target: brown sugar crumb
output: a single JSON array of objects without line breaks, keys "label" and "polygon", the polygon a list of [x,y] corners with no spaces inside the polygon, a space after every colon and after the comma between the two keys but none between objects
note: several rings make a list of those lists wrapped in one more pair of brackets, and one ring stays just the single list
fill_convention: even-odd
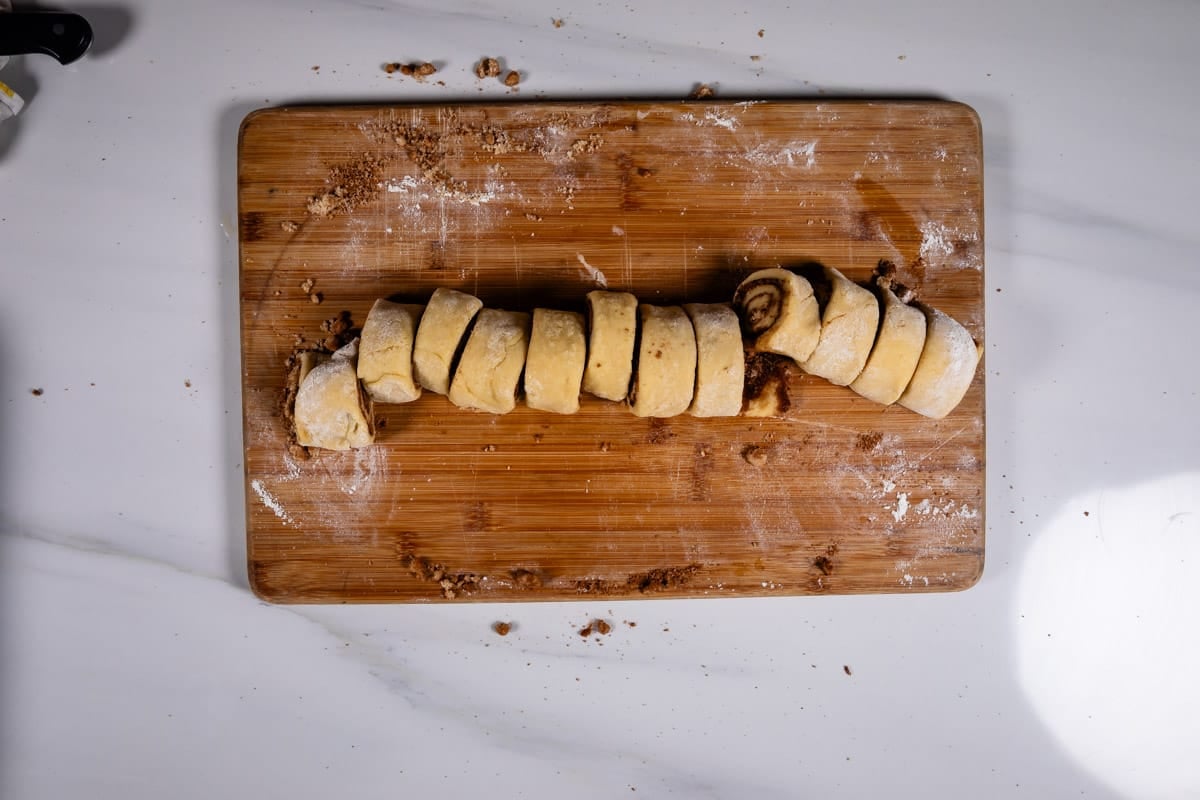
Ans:
[{"label": "brown sugar crumb", "polygon": [[184,383],[185,388],[192,388],[192,383],[190,379],[186,379],[185,378]]},{"label": "brown sugar crumb", "polygon": [[313,304],[319,304],[323,302],[323,293],[319,292],[314,292],[309,295],[310,299]]},{"label": "brown sugar crumb", "polygon": [[511,575],[516,585],[523,589],[533,589],[540,588],[543,584],[542,579],[535,573],[529,570],[521,569],[512,571]]},{"label": "brown sugar crumb", "polygon": [[631,628],[633,628],[637,626],[637,621],[632,621],[626,620],[625,619],[624,624]]},{"label": "brown sugar crumb", "polygon": [[554,28],[562,28],[564,24],[564,18],[554,18],[551,20]]},{"label": "brown sugar crumb", "polygon": [[320,70],[320,66],[318,65],[313,65],[311,68],[312,71],[318,71]]},{"label": "brown sugar crumb", "polygon": [[31,395],[41,397],[44,393],[44,389],[39,387],[31,389]]},{"label": "brown sugar crumb", "polygon": [[848,665],[844,665],[843,670],[846,675],[852,675],[852,671],[850,667]]},{"label": "brown sugar crumb", "polygon": [[626,582],[626,586],[641,593],[650,593],[674,589],[687,584],[700,569],[700,564],[693,564],[682,567],[657,568],[643,573],[630,575]]},{"label": "brown sugar crumb", "polygon": [[695,85],[690,94],[688,95],[689,99],[702,99],[712,97],[716,94],[714,90],[708,83],[700,83]]},{"label": "brown sugar crumb", "polygon": [[750,55],[749,57],[751,61],[757,62],[761,60],[761,55]]},{"label": "brown sugar crumb", "polygon": [[310,215],[320,217],[328,217],[352,211],[357,206],[371,199],[378,193],[385,160],[378,158],[365,157],[332,167],[327,181],[331,187],[322,193],[310,196],[306,208]]},{"label": "brown sugar crumb", "polygon": [[599,133],[592,133],[585,139],[579,139],[572,143],[567,157],[572,159],[577,155],[596,152],[604,145],[604,139]]},{"label": "brown sugar crumb", "polygon": [[752,466],[761,467],[767,463],[767,452],[766,448],[755,445],[749,445],[743,449],[741,454],[743,459]]},{"label": "brown sugar crumb", "polygon": [[654,171],[651,169],[643,167],[637,167],[635,171],[638,177],[648,177],[654,174]]},{"label": "brown sugar crumb", "polygon": [[494,444],[488,444],[481,447],[481,452],[495,452],[497,448]]},{"label": "brown sugar crumb", "polygon": [[482,79],[488,77],[498,77],[501,71],[499,62],[497,59],[489,57],[483,57],[476,65],[474,70],[477,78]]},{"label": "brown sugar crumb", "polygon": [[831,558],[826,555],[822,555],[815,558],[812,563],[822,574],[827,576],[832,574],[834,570],[833,562]]},{"label": "brown sugar crumb", "polygon": [[422,79],[436,73],[437,69],[434,64],[427,62],[422,62],[414,67],[413,74],[417,77]]},{"label": "brown sugar crumb", "polygon": [[[1085,517],[1090,516],[1090,512],[1086,510],[1082,513]],[[40,390],[35,390],[34,393],[36,394],[40,394]]]},{"label": "brown sugar crumb", "polygon": [[591,636],[593,632],[603,635],[608,635],[611,631],[612,627],[610,623],[603,619],[596,618],[592,620],[582,628],[578,630],[578,634],[584,638]]},{"label": "brown sugar crumb", "polygon": [[299,230],[299,226],[295,222],[288,220],[281,222],[280,227],[284,232],[293,233]]},{"label": "brown sugar crumb", "polygon": [[606,441],[600,443],[599,448],[600,451],[606,453],[610,451],[611,447],[610,443]]},{"label": "brown sugar crumb", "polygon": [[315,279],[309,277],[298,285],[302,292],[307,295],[311,294],[315,285]]},{"label": "brown sugar crumb", "polygon": [[402,562],[413,576],[425,581],[436,583],[441,588],[443,597],[447,599],[454,599],[459,596],[469,594],[479,588],[479,578],[472,573],[455,573],[443,566],[412,554],[402,557]]},{"label": "brown sugar crumb", "polygon": [[390,62],[382,65],[383,71],[388,74],[392,74],[402,69],[402,65],[398,62]]},{"label": "brown sugar crumb", "polygon": [[765,29],[760,29],[757,31],[757,35],[759,38],[763,38],[765,33]]},{"label": "brown sugar crumb", "polygon": [[526,220],[537,222],[542,220],[541,216],[534,213],[526,213],[525,216]]},{"label": "brown sugar crumb", "polygon": [[521,82],[520,74],[515,70],[510,70],[504,78],[503,81],[506,86],[511,87],[515,87]]},{"label": "brown sugar crumb", "polygon": [[857,450],[868,452],[876,449],[880,444],[883,438],[881,433],[876,431],[860,434],[857,438],[855,446]]},{"label": "brown sugar crumb", "polygon": [[492,626],[492,628],[496,634],[503,637],[508,635],[513,627],[511,622],[497,621]]}]

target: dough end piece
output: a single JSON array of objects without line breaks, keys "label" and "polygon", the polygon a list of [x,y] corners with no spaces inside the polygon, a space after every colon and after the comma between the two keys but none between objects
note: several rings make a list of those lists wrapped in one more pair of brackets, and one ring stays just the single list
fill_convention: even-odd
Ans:
[{"label": "dough end piece", "polygon": [[923,307],[927,322],[926,342],[911,381],[898,401],[900,405],[924,416],[937,419],[947,416],[961,401],[972,383],[980,357],[980,349],[966,329],[949,315],[934,309]]},{"label": "dough end piece", "polygon": [[357,375],[353,357],[335,356],[314,365],[305,374],[299,386],[295,400],[294,415],[297,443],[303,446],[340,451],[370,446],[374,441],[375,429],[371,402],[362,390]]}]

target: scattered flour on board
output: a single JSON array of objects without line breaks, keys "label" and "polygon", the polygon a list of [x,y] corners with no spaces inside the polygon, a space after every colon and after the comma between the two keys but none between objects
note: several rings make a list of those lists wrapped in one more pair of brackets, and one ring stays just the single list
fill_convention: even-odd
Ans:
[{"label": "scattered flour on board", "polygon": [[792,166],[801,165],[808,169],[816,165],[816,151],[817,141],[802,141],[796,140],[782,145],[760,144],[743,152],[741,159],[754,166],[779,166],[783,165]]},{"label": "scattered flour on board", "polygon": [[896,522],[901,522],[905,520],[908,509],[909,509],[908,496],[906,492],[901,492],[897,494],[896,508],[891,512],[893,517]]},{"label": "scattered flour on board", "polygon": [[293,525],[295,524],[293,520],[282,505],[269,491],[260,479],[254,479],[251,483],[252,488],[266,507],[272,510],[274,514],[286,524]]},{"label": "scattered flour on board", "polygon": [[605,274],[600,270],[589,264],[582,253],[577,253],[577,259],[582,266],[579,271],[584,277],[593,282],[598,286],[602,288],[607,288],[607,282]]},{"label": "scattered flour on board", "polygon": [[724,113],[717,109],[710,109],[705,112],[704,120],[714,125],[732,131],[736,130],[739,126],[739,121],[734,117]]},{"label": "scattered flour on board", "polygon": [[927,260],[935,256],[947,256],[953,253],[954,247],[952,240],[956,234],[944,224],[931,220],[927,220],[919,226],[923,237],[919,251],[920,258]]}]

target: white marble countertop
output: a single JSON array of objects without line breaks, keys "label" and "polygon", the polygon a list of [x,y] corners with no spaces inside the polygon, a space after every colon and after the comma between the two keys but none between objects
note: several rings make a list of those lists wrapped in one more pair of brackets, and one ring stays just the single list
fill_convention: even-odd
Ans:
[{"label": "white marble countertop", "polygon": [[[546,3],[222,0],[81,8],[98,30],[93,52],[67,68],[39,55],[15,61],[0,76],[28,98],[24,113],[0,127],[0,797],[12,798],[493,796],[498,797],[1200,797],[1200,688],[1200,425],[1194,327],[1200,295],[1196,202],[1200,7],[1165,0],[1102,10],[1089,3],[1027,4],[695,4],[685,10],[638,2]],[[413,607],[272,607],[246,590],[240,429],[234,169],[238,123],[251,109],[297,101],[509,99],[499,83],[480,93],[469,66],[482,54],[502,55],[525,73],[519,99],[684,95],[700,80],[729,97],[932,93],[974,105],[985,127],[988,420],[988,567],[975,589],[950,595]],[[445,86],[386,79],[381,61],[438,61]],[[575,629],[592,616],[634,620],[599,643],[580,640]],[[519,627],[502,639],[488,625],[511,617]]]}]

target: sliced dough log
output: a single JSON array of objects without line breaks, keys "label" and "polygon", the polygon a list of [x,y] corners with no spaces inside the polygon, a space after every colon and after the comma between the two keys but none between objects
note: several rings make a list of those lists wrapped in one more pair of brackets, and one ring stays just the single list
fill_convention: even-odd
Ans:
[{"label": "sliced dough log", "polygon": [[699,417],[736,416],[742,409],[745,366],[745,359],[739,317],[729,304],[693,304],[683,306],[691,321],[695,332],[697,360],[694,397],[687,413]]},{"label": "sliced dough log", "polygon": [[882,304],[882,316],[874,346],[862,371],[849,387],[858,394],[877,403],[888,405],[895,403],[909,384],[922,353],[926,336],[926,317],[921,310],[904,302],[886,285],[880,285],[877,290]]},{"label": "sliced dough log", "polygon": [[590,333],[587,362],[583,378],[583,390],[600,398],[616,401],[624,400],[628,392],[632,375],[637,319],[638,302],[634,295],[622,292],[592,291],[587,294]]},{"label": "sliced dough log", "polygon": [[524,374],[525,402],[531,408],[563,414],[576,413],[579,409],[579,399],[586,358],[586,343],[583,315],[574,312],[545,309],[534,309]]},{"label": "sliced dough log", "polygon": [[406,403],[417,399],[421,394],[421,387],[413,379],[413,347],[416,329],[425,306],[417,304],[402,304],[380,299],[372,306],[362,328],[357,368],[358,376],[373,401],[384,403]]},{"label": "sliced dough log", "polygon": [[639,307],[641,333],[635,377],[629,392],[630,407],[635,415],[641,417],[671,417],[685,412],[691,404],[694,393],[697,359],[696,339],[693,326],[686,312],[679,306],[658,307],[642,303]]},{"label": "sliced dough log", "polygon": [[443,395],[448,394],[454,358],[468,326],[482,307],[482,301],[472,296],[452,289],[438,288],[433,293],[423,314],[415,337],[413,353],[413,367],[416,380],[424,388]]},{"label": "sliced dough log", "polygon": [[464,348],[447,396],[456,406],[497,414],[508,413],[515,408],[519,384],[527,353],[529,335],[530,317],[529,313],[484,309],[479,312],[473,329]]},{"label": "sliced dough log", "polygon": [[825,379],[836,385],[848,385],[861,373],[874,343],[879,321],[879,305],[872,292],[848,280],[836,269],[823,266],[813,270],[810,276],[817,299],[821,306],[821,328],[820,339],[813,353],[806,359],[799,362],[804,371]]},{"label": "sliced dough log", "polygon": [[738,285],[734,295],[734,304],[741,315],[744,331],[752,338],[755,350],[785,355],[800,363],[809,358],[818,344],[821,332],[821,320],[820,311],[811,284],[803,277],[785,269],[774,268],[755,271]]},{"label": "sliced dough log", "polygon": [[338,451],[369,446],[373,443],[375,429],[370,401],[361,390],[355,367],[356,348],[351,344],[334,354],[332,358],[301,358],[301,376],[293,413],[297,444]]},{"label": "sliced dough log", "polygon": [[981,353],[970,334],[960,323],[944,313],[934,309],[921,307],[926,316],[927,330],[925,344],[911,381],[899,399],[899,404],[915,412],[931,418],[944,418],[959,404],[972,382]]}]

